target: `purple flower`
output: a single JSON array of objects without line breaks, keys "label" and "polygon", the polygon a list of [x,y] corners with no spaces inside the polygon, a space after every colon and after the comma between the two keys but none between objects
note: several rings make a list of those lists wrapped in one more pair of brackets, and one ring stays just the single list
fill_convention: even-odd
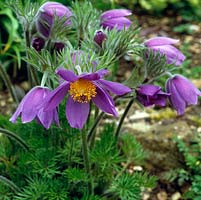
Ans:
[{"label": "purple flower", "polygon": [[180,41],[178,40],[166,37],[154,37],[156,38],[152,38],[144,42],[145,46],[154,51],[155,53],[160,52],[161,54],[166,56],[166,60],[167,64],[169,64],[173,63],[177,66],[181,65],[184,60],[185,60],[185,56],[176,48],[172,45],[178,42]]},{"label": "purple flower", "polygon": [[45,40],[43,38],[39,37],[35,37],[34,39],[33,37],[32,43],[32,47],[37,51],[41,51],[41,48],[42,50],[45,45]]},{"label": "purple flower", "polygon": [[102,44],[107,38],[106,34],[102,31],[97,31],[95,34],[94,38],[94,42],[100,46],[101,48],[102,46]]},{"label": "purple flower", "polygon": [[100,109],[105,112],[113,115],[114,116],[118,116],[115,107],[114,102],[108,92],[109,91],[117,95],[123,95],[131,91],[131,89],[119,83],[114,82],[101,79],[105,76],[104,75],[108,73],[108,70],[102,69],[93,73],[86,73],[78,76],[71,71],[62,68],[57,70],[57,74],[66,81],[61,84],[53,91],[51,93],[47,98],[44,109],[46,111],[50,110],[55,109],[65,96],[68,92],[69,93],[66,105],[66,117],[71,127],[75,128],[82,129],[88,117],[90,106],[90,100]]},{"label": "purple flower", "polygon": [[61,52],[65,46],[65,44],[61,42],[55,42],[54,45],[54,50],[58,51],[56,52]]},{"label": "purple flower", "polygon": [[43,36],[47,38],[50,36],[52,25],[53,27],[54,21],[54,16],[58,16],[59,18],[66,17],[66,20],[64,24],[66,26],[71,25],[71,22],[70,17],[72,16],[72,12],[65,6],[59,3],[55,2],[46,2],[40,7],[38,12],[36,22],[36,26],[38,30],[42,35]]},{"label": "purple flower", "polygon": [[21,116],[22,123],[27,123],[35,119],[47,129],[49,129],[50,126],[52,122],[55,122],[59,127],[59,122],[57,110],[56,106],[54,109],[44,112],[42,107],[41,106],[43,103],[46,96],[50,94],[50,90],[49,89],[45,87],[41,87],[37,86],[37,87],[32,88],[24,97],[19,105],[17,109],[10,119],[11,123],[15,123],[19,115],[20,116]]},{"label": "purple flower", "polygon": [[183,76],[179,75],[176,75],[171,78],[168,79],[166,85],[166,89],[171,95],[169,98],[171,104],[176,111],[177,111],[178,115],[180,115],[184,114],[185,110],[185,108],[189,105],[196,105],[198,101],[198,96],[201,96],[201,92],[194,86],[192,82]]},{"label": "purple flower", "polygon": [[159,86],[152,85],[146,84],[148,85],[141,85],[137,88],[136,92],[138,101],[146,107],[153,105],[157,105],[162,107],[166,105],[166,100],[167,98],[170,94],[163,92]]},{"label": "purple flower", "polygon": [[104,28],[107,28],[111,30],[111,29],[116,28],[118,30],[128,29],[130,27],[131,23],[131,21],[127,18],[125,17],[130,15],[133,13],[129,10],[123,9],[114,9],[112,10],[107,11],[103,13],[102,13],[101,17],[101,21],[100,25]]}]

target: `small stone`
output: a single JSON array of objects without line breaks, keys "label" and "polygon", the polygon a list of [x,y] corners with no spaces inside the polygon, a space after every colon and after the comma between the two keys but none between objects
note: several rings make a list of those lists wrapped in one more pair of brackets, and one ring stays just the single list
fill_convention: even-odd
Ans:
[{"label": "small stone", "polygon": [[167,193],[164,191],[162,191],[157,194],[157,199],[160,200],[167,200]]},{"label": "small stone", "polygon": [[140,166],[134,166],[133,169],[135,171],[142,171],[144,169]]},{"label": "small stone", "polygon": [[177,200],[181,199],[181,194],[178,192],[175,193],[171,196],[171,200]]}]

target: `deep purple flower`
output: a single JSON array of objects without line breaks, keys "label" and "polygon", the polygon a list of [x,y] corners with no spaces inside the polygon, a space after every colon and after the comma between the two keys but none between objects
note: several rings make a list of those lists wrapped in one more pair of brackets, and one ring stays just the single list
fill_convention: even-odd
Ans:
[{"label": "deep purple flower", "polygon": [[171,95],[169,98],[171,104],[176,111],[177,111],[178,115],[180,115],[184,114],[185,110],[185,108],[189,105],[196,105],[198,101],[198,96],[201,96],[201,92],[194,86],[192,82],[183,76],[181,75],[176,75],[171,78],[168,79],[166,85],[166,89]]},{"label": "deep purple flower", "polygon": [[45,40],[43,38],[39,37],[36,37],[32,39],[32,47],[37,51],[41,51],[41,48],[42,50],[45,45]]},{"label": "deep purple flower", "polygon": [[72,16],[72,12],[65,6],[60,3],[56,2],[47,2],[43,4],[39,9],[36,20],[36,26],[38,30],[42,35],[43,36],[47,38],[50,36],[52,25],[53,27],[54,21],[54,16],[56,16],[60,18],[66,17],[66,21],[65,21],[64,25],[67,26],[71,25],[71,21],[70,17]]},{"label": "deep purple flower", "polygon": [[97,31],[95,34],[94,38],[94,42],[100,46],[101,48],[102,46],[102,44],[107,38],[106,34],[102,31]]},{"label": "deep purple flower", "polygon": [[127,18],[125,17],[130,15],[133,13],[129,10],[123,9],[114,9],[112,10],[107,11],[103,13],[102,12],[101,19],[101,24],[100,24],[103,28],[107,28],[111,30],[111,29],[116,28],[118,30],[128,29],[130,27],[131,23],[131,21]]},{"label": "deep purple flower", "polygon": [[178,66],[182,64],[182,63],[185,59],[185,56],[176,48],[172,45],[178,42],[180,41],[178,40],[166,37],[156,37],[148,40],[144,43],[146,47],[153,50],[155,53],[160,52],[161,54],[166,56],[166,60],[167,64],[169,64],[173,63]]},{"label": "deep purple flower", "polygon": [[26,123],[31,121],[35,119],[47,129],[49,129],[50,126],[52,122],[55,122],[59,127],[59,122],[57,110],[56,106],[54,109],[44,112],[42,107],[41,106],[43,103],[46,96],[50,94],[50,90],[49,89],[45,87],[41,87],[37,86],[37,87],[32,88],[24,97],[19,105],[17,109],[10,119],[11,123],[15,123],[19,115],[20,116],[21,116],[22,123]]},{"label": "deep purple flower", "polygon": [[56,88],[47,98],[44,109],[46,111],[50,110],[55,109],[65,96],[68,92],[69,94],[68,99],[66,105],[66,117],[71,127],[75,128],[82,129],[88,117],[90,106],[90,100],[99,108],[103,111],[107,113],[112,114],[114,116],[118,116],[115,107],[114,102],[108,92],[109,91],[117,95],[123,95],[131,91],[131,89],[119,83],[114,82],[101,79],[105,76],[104,75],[108,73],[108,70],[102,69],[93,73],[86,73],[78,76],[73,72],[69,70],[63,69],[62,68],[57,70],[57,74],[65,81]]},{"label": "deep purple flower", "polygon": [[55,51],[60,52],[64,49],[65,45],[64,43],[60,42],[55,42],[54,45],[54,50],[57,50]]},{"label": "deep purple flower", "polygon": [[161,90],[161,87],[153,85],[145,84],[147,85],[141,85],[137,88],[136,92],[137,96],[137,98],[141,104],[142,104],[146,107],[153,105],[157,105],[162,107],[166,105],[166,100],[169,95],[170,97],[170,94],[166,93]]}]

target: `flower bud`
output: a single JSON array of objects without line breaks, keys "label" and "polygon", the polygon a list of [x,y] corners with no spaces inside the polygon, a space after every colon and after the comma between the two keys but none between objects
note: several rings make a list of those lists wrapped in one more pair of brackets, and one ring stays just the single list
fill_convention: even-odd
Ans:
[{"label": "flower bud", "polygon": [[47,38],[50,36],[52,27],[53,27],[54,21],[54,17],[56,16],[60,18],[65,17],[66,17],[66,20],[64,24],[66,26],[70,25],[71,23],[70,17],[72,16],[72,12],[65,6],[59,3],[55,2],[46,2],[40,7],[37,15],[36,24],[37,29],[40,34],[46,38]]},{"label": "flower bud", "polygon": [[56,52],[61,52],[65,46],[65,44],[61,42],[55,42],[54,46],[54,50],[58,51]]},{"label": "flower bud", "polygon": [[41,51],[41,48],[42,50],[45,44],[45,40],[43,38],[39,37],[36,37],[32,39],[32,43],[31,44],[33,48],[37,51]]},{"label": "flower bud", "polygon": [[102,43],[107,39],[107,37],[105,33],[101,31],[97,31],[94,37],[94,42],[96,43],[101,47],[102,47]]}]

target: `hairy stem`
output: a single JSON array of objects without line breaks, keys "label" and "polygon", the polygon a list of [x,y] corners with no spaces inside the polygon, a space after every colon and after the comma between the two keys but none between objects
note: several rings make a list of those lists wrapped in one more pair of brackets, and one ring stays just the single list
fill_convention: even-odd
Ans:
[{"label": "hairy stem", "polygon": [[16,93],[14,87],[13,87],[10,79],[2,64],[0,62],[0,74],[4,82],[12,97],[14,101],[18,104],[19,104],[19,101]]},{"label": "hairy stem", "polygon": [[83,131],[81,131],[82,142],[82,146],[83,156],[85,169],[87,174],[89,178],[88,186],[88,190],[89,194],[92,194],[93,192],[93,186],[92,177],[91,173],[89,160],[88,149],[87,139],[86,132],[84,129]]},{"label": "hairy stem", "polygon": [[104,112],[101,112],[96,119],[92,127],[89,131],[87,140],[90,145],[91,148],[94,142],[93,143],[93,139],[95,139],[95,132],[96,134],[95,130],[97,126],[101,120],[104,115]]},{"label": "hairy stem", "polygon": [[[35,69],[31,66],[29,65],[31,64],[27,63],[27,67],[28,75],[29,80],[32,87],[36,85],[39,85],[39,80]],[[30,46],[30,37],[29,28],[27,28],[29,27],[25,28],[25,37],[26,47],[29,48]],[[26,50],[26,56],[28,59],[28,54]]]},{"label": "hairy stem", "polygon": [[134,101],[134,98],[132,98],[127,105],[125,110],[120,120],[117,128],[116,131],[115,135],[116,139],[118,139],[122,125],[125,119],[125,118],[127,115]]}]

